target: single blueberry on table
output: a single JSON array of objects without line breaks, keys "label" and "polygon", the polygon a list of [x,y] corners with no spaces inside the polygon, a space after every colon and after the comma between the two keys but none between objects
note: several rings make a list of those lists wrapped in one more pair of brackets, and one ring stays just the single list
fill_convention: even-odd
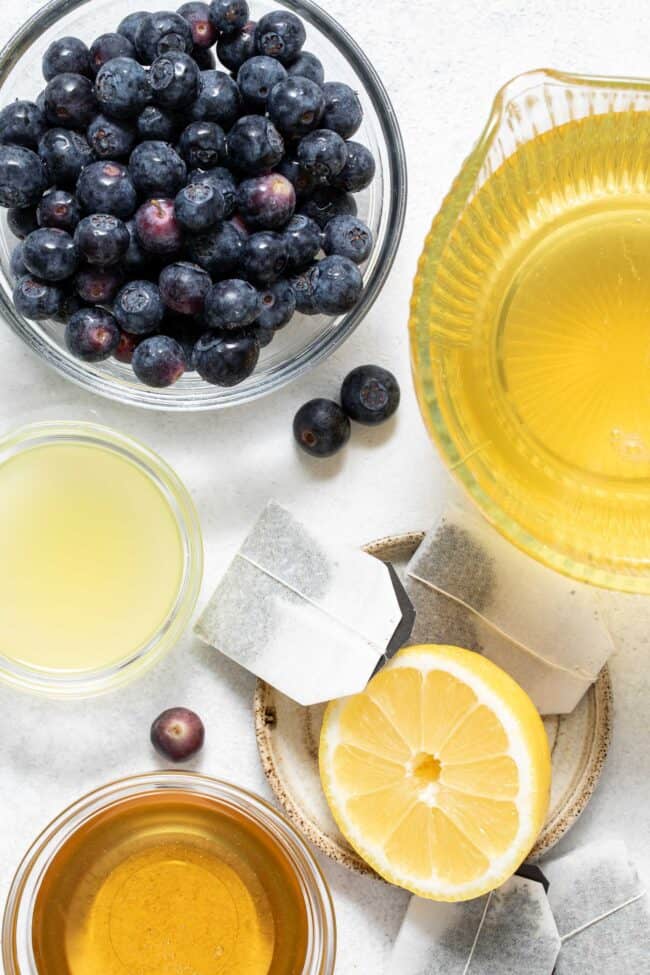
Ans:
[{"label": "single blueberry on table", "polygon": [[143,110],[149,101],[149,81],[146,71],[135,59],[121,56],[113,59],[102,66],[97,74],[95,85],[97,100],[102,112],[119,119],[136,118]]},{"label": "single blueberry on table", "polygon": [[90,80],[83,75],[75,73],[65,73],[56,75],[47,85],[44,96],[45,114],[48,122],[53,126],[61,126],[85,131],[97,112],[97,100],[94,86]]},{"label": "single blueberry on table", "polygon": [[188,185],[198,182],[203,182],[208,181],[214,184],[220,191],[223,196],[225,209],[223,217],[228,218],[234,213],[237,203],[237,184],[230,170],[224,167],[215,167],[207,170],[194,170],[189,174]]},{"label": "single blueberry on table", "polygon": [[310,198],[301,203],[299,212],[313,219],[323,230],[332,217],[342,215],[349,215],[356,216],[357,209],[354,197],[340,190],[326,186],[316,188]]},{"label": "single blueberry on table", "polygon": [[351,429],[349,419],[338,404],[328,399],[318,398],[306,402],[296,413],[293,424],[293,431],[295,439],[300,448],[311,456],[322,458],[331,456],[340,450],[349,441]]},{"label": "single blueberry on table", "polygon": [[201,73],[196,63],[189,54],[179,51],[171,51],[156,58],[153,63],[149,72],[149,83],[153,100],[158,105],[166,109],[179,110],[186,108],[195,102],[199,92]]},{"label": "single blueberry on table", "polygon": [[206,170],[217,166],[226,158],[226,139],[223,129],[217,123],[207,120],[191,122],[183,131],[180,137],[178,150],[190,169],[200,168]]},{"label": "single blueberry on table", "polygon": [[287,70],[289,75],[296,75],[307,78],[322,87],[324,80],[324,69],[320,60],[313,53],[306,51],[301,51],[297,58],[288,65]]},{"label": "single blueberry on table", "polygon": [[35,207],[12,207],[7,212],[7,220],[8,226],[13,235],[22,240],[39,226]]},{"label": "single blueberry on table", "polygon": [[259,361],[260,345],[253,329],[236,332],[228,332],[208,331],[201,336],[194,347],[193,362],[195,369],[205,381],[218,386],[231,387],[239,384],[251,375]]},{"label": "single blueberry on table", "polygon": [[291,136],[301,136],[318,127],[322,117],[325,103],[323,92],[319,86],[307,78],[296,76],[288,76],[285,80],[280,82],[273,87],[267,100],[267,111],[272,121],[283,134]]},{"label": "single blueberry on table", "polygon": [[81,209],[75,196],[65,190],[50,190],[43,195],[37,209],[37,220],[40,227],[56,228],[72,234],[81,218]]},{"label": "single blueberry on table", "polygon": [[136,278],[142,277],[150,272],[153,258],[151,254],[145,251],[142,247],[137,237],[134,218],[125,223],[129,236],[129,243],[126,251],[123,257],[123,267],[128,276]]},{"label": "single blueberry on table", "polygon": [[240,213],[247,224],[254,229],[279,229],[293,216],[296,201],[294,187],[286,178],[275,172],[245,180],[238,186],[238,204]]},{"label": "single blueberry on table", "polygon": [[0,145],[0,206],[21,208],[31,206],[37,203],[48,185],[47,172],[40,157],[31,150],[24,147],[9,145]]},{"label": "single blueberry on table", "polygon": [[273,231],[261,231],[250,235],[245,241],[242,254],[241,267],[245,277],[256,284],[267,285],[279,278],[287,265],[287,246],[283,235]]},{"label": "single blueberry on table", "polygon": [[137,145],[131,154],[128,167],[131,180],[139,194],[143,197],[158,195],[165,197],[174,196],[186,182],[187,172],[184,161],[168,143],[160,141],[146,141]]},{"label": "single blueberry on table", "polygon": [[210,20],[216,30],[224,34],[229,35],[244,28],[249,19],[249,8],[246,0],[211,0],[209,11]]},{"label": "single blueberry on table", "polygon": [[121,329],[134,335],[141,336],[157,331],[163,320],[164,314],[164,304],[158,286],[153,282],[146,280],[132,280],[122,287],[116,296],[113,305],[113,313]]},{"label": "single blueberry on table", "polygon": [[15,281],[29,273],[27,268],[24,263],[23,254],[23,244],[19,243],[13,248],[10,259],[10,272]]},{"label": "single blueberry on table", "polygon": [[227,68],[236,73],[243,63],[255,54],[255,29],[257,24],[253,21],[249,21],[241,30],[231,34],[222,34],[217,43],[217,53],[219,61]]},{"label": "single blueberry on table", "polygon": [[376,169],[375,159],[371,152],[366,146],[354,141],[346,142],[347,149],[347,160],[342,170],[332,181],[334,186],[344,191],[355,193],[359,192],[368,186],[374,178]]},{"label": "single blueberry on table", "polygon": [[136,53],[134,45],[127,37],[120,33],[109,32],[101,35],[93,42],[90,48],[90,65],[92,73],[96,75],[100,68],[108,61],[117,57],[135,58]]},{"label": "single blueberry on table", "polygon": [[137,206],[137,193],[125,165],[115,161],[99,161],[87,165],[80,174],[77,184],[77,197],[85,213],[108,213],[125,220],[132,216]]},{"label": "single blueberry on table", "polygon": [[325,108],[323,116],[323,127],[334,130],[345,139],[350,138],[360,127],[363,117],[363,110],[357,94],[349,85],[339,82],[328,82],[323,85],[323,93],[325,101]]},{"label": "single blueberry on table", "polygon": [[365,365],[352,370],[346,377],[342,385],[341,394],[342,408],[350,419],[366,425],[376,425],[383,422],[395,413],[400,403],[400,387],[394,375],[384,368],[373,365]]},{"label": "single blueberry on table", "polygon": [[274,10],[262,17],[258,22],[255,34],[256,46],[260,54],[276,58],[285,64],[290,64],[299,54],[305,42],[306,34],[303,22],[292,12],[284,10]]},{"label": "single blueberry on table", "polygon": [[209,48],[217,41],[218,31],[210,20],[209,13],[209,4],[195,1],[184,3],[177,11],[190,25],[194,45],[199,48]]},{"label": "single blueberry on table", "polygon": [[179,342],[169,336],[163,335],[157,335],[146,338],[139,343],[133,354],[132,363],[133,370],[137,378],[145,384],[157,388],[163,388],[172,385],[183,375],[187,367],[184,351]]},{"label": "single blueberry on table", "polygon": [[109,214],[93,214],[82,218],[75,231],[74,239],[80,254],[88,264],[104,266],[112,265],[121,261],[129,247],[130,237],[127,227],[119,218]]},{"label": "single blueberry on table", "polygon": [[74,188],[83,167],[90,164],[95,158],[92,150],[84,136],[75,131],[64,128],[53,128],[46,132],[39,142],[38,149],[39,156],[45,164],[51,180],[58,187]]},{"label": "single blueberry on table", "polygon": [[115,351],[118,345],[120,337],[120,331],[112,314],[104,308],[83,308],[72,315],[66,327],[65,334],[65,343],[68,349],[74,356],[87,362],[97,362],[109,358]]},{"label": "single blueberry on table", "polygon": [[363,282],[361,274],[356,264],[349,259],[338,255],[332,255],[326,257],[318,263],[314,284],[314,295],[317,306],[322,311],[328,314],[341,314],[350,310],[357,304],[363,289]]},{"label": "single blueberry on table", "polygon": [[167,307],[180,314],[191,315],[199,315],[203,310],[207,294],[211,287],[211,278],[207,271],[200,266],[189,262],[180,262],[167,265],[162,271],[159,280],[159,287],[162,300]]},{"label": "single blueberry on table", "polygon": [[226,208],[223,194],[216,183],[209,180],[192,183],[181,189],[175,199],[175,210],[177,220],[185,229],[194,233],[201,233],[213,227],[224,218]]},{"label": "single blueberry on table", "polygon": [[315,286],[318,270],[318,264],[314,264],[290,278],[289,282],[294,293],[297,311],[306,315],[314,315],[319,314],[320,310],[317,304],[315,296]]},{"label": "single blueberry on table", "polygon": [[34,231],[25,239],[23,247],[23,260],[30,273],[43,280],[56,282],[64,280],[72,276],[76,271],[79,261],[78,251],[71,235],[62,230],[46,227]]},{"label": "single blueberry on table", "polygon": [[296,310],[296,298],[290,283],[287,279],[281,278],[268,286],[261,294],[261,311],[255,323],[259,328],[267,332],[271,330],[275,331],[283,327],[289,322]]},{"label": "single blueberry on table", "polygon": [[172,51],[190,53],[194,44],[190,24],[181,15],[172,12],[160,11],[143,18],[137,29],[135,36],[135,46],[139,60],[145,64],[150,64],[158,57]]},{"label": "single blueberry on table", "polygon": [[251,58],[242,64],[237,73],[237,82],[244,99],[253,109],[264,109],[270,92],[274,85],[287,78],[287,71],[277,59],[261,55]]},{"label": "single blueberry on table", "polygon": [[187,252],[192,261],[198,264],[214,276],[226,275],[235,271],[239,265],[244,243],[244,238],[231,222],[223,222],[210,231],[190,236],[187,241]]},{"label": "single blueberry on table", "polygon": [[228,279],[219,282],[211,287],[205,299],[204,319],[209,328],[228,330],[239,329],[251,324],[255,321],[261,310],[260,294],[249,282],[239,279]]},{"label": "single blueberry on table", "polygon": [[124,275],[120,265],[102,268],[95,266],[81,268],[74,278],[74,285],[76,293],[86,304],[111,304],[124,282]]},{"label": "single blueberry on table", "polygon": [[370,255],[373,244],[373,236],[369,227],[356,217],[343,215],[332,218],[327,224],[323,233],[323,249],[328,256],[334,254],[343,256],[359,264],[365,261]]},{"label": "single blueberry on table", "polygon": [[113,119],[100,113],[92,121],[87,130],[87,139],[96,156],[101,159],[121,159],[128,156],[136,143],[136,131],[131,121]]},{"label": "single blueberry on table", "polygon": [[32,102],[24,100],[15,100],[0,111],[0,143],[18,145],[36,150],[40,140],[47,130],[47,125],[44,115],[39,106]]},{"label": "single blueberry on table", "polygon": [[124,18],[118,26],[117,31],[128,39],[135,47],[137,30],[144,19],[149,16],[149,12],[145,11],[135,11]]},{"label": "single blueberry on table", "polygon": [[173,112],[154,105],[147,105],[138,116],[136,122],[137,133],[140,141],[159,141],[174,142],[183,124],[181,118]]},{"label": "single blueberry on table", "polygon": [[73,73],[91,76],[89,51],[85,43],[76,37],[66,36],[55,40],[50,44],[43,55],[42,66],[43,75],[46,81],[52,80],[55,76],[65,73]]},{"label": "single blueberry on table", "polygon": [[183,236],[182,229],[175,215],[174,200],[167,198],[156,198],[147,201],[138,209],[135,218],[135,224],[138,241],[145,250],[157,255],[173,255],[179,251],[183,242]]},{"label": "single blueberry on table", "polygon": [[214,51],[210,48],[204,48],[195,46],[192,50],[191,55],[200,71],[216,69],[217,61]]},{"label": "single blueberry on table", "polygon": [[298,161],[303,169],[318,181],[326,183],[330,181],[340,173],[345,165],[347,158],[347,149],[345,141],[336,132],[326,129],[319,129],[305,135],[298,144],[296,154]]},{"label": "single blueberry on table", "polygon": [[174,707],[164,711],[156,718],[151,727],[150,736],[152,744],[157,751],[165,757],[174,761],[184,761],[199,751],[203,744],[205,732],[203,723],[195,712],[183,707]]},{"label": "single blueberry on table", "polygon": [[247,175],[257,175],[272,169],[282,158],[284,151],[284,140],[271,121],[263,116],[257,115],[249,115],[241,118],[234,124],[227,136],[228,152],[231,165]]},{"label": "single blueberry on table", "polygon": [[199,91],[195,102],[190,108],[190,117],[194,120],[208,120],[217,122],[225,129],[229,129],[241,113],[242,97],[236,82],[223,71],[209,69],[200,72]]},{"label": "single blueberry on table", "polygon": [[275,167],[276,171],[287,178],[293,184],[296,194],[297,200],[302,200],[310,196],[318,184],[315,177],[305,171],[297,160],[289,155],[286,155]]},{"label": "single blueberry on table", "polygon": [[287,252],[288,267],[292,270],[299,270],[310,264],[316,257],[321,248],[322,240],[322,233],[318,223],[303,214],[295,214],[283,229],[283,234]]},{"label": "single blueberry on table", "polygon": [[118,361],[124,364],[131,364],[134,352],[142,338],[124,331],[121,331],[120,338],[117,346],[112,356]]},{"label": "single blueberry on table", "polygon": [[61,289],[57,285],[43,281],[26,273],[19,277],[13,290],[13,303],[18,313],[34,320],[44,320],[58,316],[63,295]]}]

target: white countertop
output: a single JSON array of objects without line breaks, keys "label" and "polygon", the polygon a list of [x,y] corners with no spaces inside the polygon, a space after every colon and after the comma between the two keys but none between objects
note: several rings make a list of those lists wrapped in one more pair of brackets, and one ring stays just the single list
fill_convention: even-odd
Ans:
[{"label": "white countertop", "polygon": [[[540,66],[597,74],[648,75],[650,64],[638,0],[469,0],[446,5],[428,0],[328,0],[327,7],[366,49],[389,90],[402,125],[409,167],[410,197],[403,243],[387,286],[365,323],[340,352],[310,375],[266,401],[225,413],[169,416],[124,408],[82,392],[39,362],[8,329],[0,335],[0,430],[33,419],[77,416],[109,424],[152,445],[177,469],[195,499],[203,526],[207,554],[203,602],[253,519],[270,496],[355,544],[384,535],[426,527],[435,493],[452,490],[423,428],[410,385],[406,328],[411,282],[422,241],[436,209],[487,116],[494,92],[511,76]],[[204,717],[208,739],[195,767],[270,796],[257,756],[252,720],[253,679],[233,664],[198,645],[188,635],[165,662],[126,690],[86,703],[51,703],[0,689],[0,904],[19,858],[40,829],[71,800],[110,779],[158,767],[148,741],[149,723],[163,707],[189,705]],[[563,843],[564,849],[614,830],[622,834],[650,883],[650,656],[647,642],[628,637],[612,663],[615,698],[614,740],[608,764],[590,808]],[[375,432],[356,428],[349,448],[331,461],[316,463],[297,455],[290,431],[296,407],[314,395],[333,395],[347,370],[364,362],[380,362],[396,372],[403,386],[403,403],[395,422]],[[407,902],[406,894],[322,861],[334,894],[339,930],[338,975],[381,975]],[[39,0],[5,1],[0,33],[2,43],[39,4]]]}]

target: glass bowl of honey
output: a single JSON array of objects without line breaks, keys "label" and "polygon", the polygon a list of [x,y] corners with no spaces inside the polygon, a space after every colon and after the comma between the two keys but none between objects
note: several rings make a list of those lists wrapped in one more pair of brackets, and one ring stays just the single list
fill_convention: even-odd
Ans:
[{"label": "glass bowl of honey", "polygon": [[445,462],[492,524],[529,555],[578,580],[622,591],[650,594],[650,156],[650,81],[575,76],[553,71],[535,71],[516,78],[499,91],[485,130],[463,166],[430,230],[416,275],[410,317],[412,364],[422,414]]},{"label": "glass bowl of honey", "polygon": [[99,788],[64,811],[37,839],[20,864],[8,896],[3,923],[2,956],[6,975],[86,975],[91,972],[115,975],[132,972],[179,975],[333,975],[336,949],[335,919],[329,891],[315,859],[296,831],[266,802],[238,787],[190,772],[161,771],[128,778]]}]

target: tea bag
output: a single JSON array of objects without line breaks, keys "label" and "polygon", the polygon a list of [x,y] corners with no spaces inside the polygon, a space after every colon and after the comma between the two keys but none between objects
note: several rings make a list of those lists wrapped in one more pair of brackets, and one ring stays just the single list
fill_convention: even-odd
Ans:
[{"label": "tea bag", "polygon": [[194,628],[199,637],[303,706],[361,692],[382,659],[393,654],[408,638],[414,615],[399,581],[386,564],[363,552],[322,539],[274,501],[270,502],[241,546]]},{"label": "tea bag", "polygon": [[599,673],[615,646],[600,613],[595,589],[568,579],[527,557],[503,537],[477,512],[448,503],[437,512],[434,524],[407,567],[406,587],[418,615],[410,642],[452,642],[480,652],[507,671],[525,689],[542,714],[570,713]]},{"label": "tea bag", "polygon": [[549,903],[554,914],[562,941],[562,946],[555,975],[583,975],[587,970],[584,962],[589,961],[589,972],[607,974],[617,972],[627,975],[645,975],[650,969],[650,900],[627,853],[624,842],[615,838],[602,842],[593,843],[544,864],[544,871],[549,881]]},{"label": "tea bag", "polygon": [[412,897],[390,958],[387,975],[517,975],[551,975],[560,949],[560,940],[543,884],[522,876],[514,876],[498,889],[481,898],[459,903],[439,903]]}]

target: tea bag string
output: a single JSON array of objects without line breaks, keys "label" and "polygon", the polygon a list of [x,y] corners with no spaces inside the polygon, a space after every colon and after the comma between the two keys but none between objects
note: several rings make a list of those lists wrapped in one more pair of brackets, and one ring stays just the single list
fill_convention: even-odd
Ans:
[{"label": "tea bag string", "polygon": [[631,897],[622,903],[594,918],[562,936],[560,941],[564,942],[567,941],[591,927],[604,920],[623,909],[637,902],[646,896],[646,889]]},{"label": "tea bag string", "polygon": [[462,975],[468,975],[471,963],[477,947],[480,935],[484,925],[491,902],[493,895],[493,890],[487,896],[486,901],[474,938]]}]

